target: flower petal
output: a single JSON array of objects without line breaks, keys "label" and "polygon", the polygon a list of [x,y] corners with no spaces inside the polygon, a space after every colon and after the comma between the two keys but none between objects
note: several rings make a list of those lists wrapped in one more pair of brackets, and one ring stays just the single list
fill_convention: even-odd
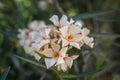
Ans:
[{"label": "flower petal", "polygon": [[56,65],[64,63],[63,57],[59,57],[57,61],[57,64]]},{"label": "flower petal", "polygon": [[37,37],[40,36],[38,32],[32,31],[34,32],[30,32],[29,35],[31,40],[34,41],[39,38]]},{"label": "flower petal", "polygon": [[65,55],[67,51],[67,47],[65,47],[61,49],[60,52],[61,56],[64,57],[65,57]]},{"label": "flower petal", "polygon": [[95,47],[94,46],[94,43],[90,43],[89,46],[91,48]]},{"label": "flower petal", "polygon": [[71,57],[67,57],[65,60],[66,63],[69,68],[71,68],[73,63],[73,59]]},{"label": "flower petal", "polygon": [[82,28],[83,24],[84,23],[80,20],[75,22],[75,26],[79,28]]},{"label": "flower petal", "polygon": [[69,28],[69,32],[67,33],[72,34],[74,35],[75,33],[75,27],[74,26],[70,26]]},{"label": "flower petal", "polygon": [[79,42],[81,39],[82,41],[83,36],[79,34],[79,35],[76,34],[74,38],[74,41]]},{"label": "flower petal", "polygon": [[71,17],[69,24],[73,24],[74,22],[74,21]]},{"label": "flower petal", "polygon": [[60,64],[61,68],[61,70],[65,72],[67,69],[67,64],[63,63],[65,64]]},{"label": "flower petal", "polygon": [[60,31],[63,37],[65,37],[67,35],[68,31],[68,27],[67,26],[65,27],[60,28]]},{"label": "flower petal", "polygon": [[57,15],[53,15],[49,20],[53,22],[55,26],[58,26],[59,22],[58,16]]},{"label": "flower petal", "polygon": [[69,43],[66,39],[62,38],[62,47],[64,47],[68,45]]},{"label": "flower petal", "polygon": [[83,38],[84,41],[86,45],[88,45],[90,41],[90,38],[86,36],[86,37]]},{"label": "flower petal", "polygon": [[70,57],[74,60],[78,58],[80,56],[78,55],[74,55]]},{"label": "flower petal", "polygon": [[54,51],[59,51],[60,47],[60,46],[54,43],[51,43],[51,46]]},{"label": "flower petal", "polygon": [[44,55],[48,57],[52,57],[53,56],[53,52],[52,49],[47,49],[42,52],[43,54]]},{"label": "flower petal", "polygon": [[40,43],[38,42],[32,44],[32,49],[37,50],[41,49],[40,48]]},{"label": "flower petal", "polygon": [[76,27],[73,25],[69,27],[69,34],[71,34],[75,35],[81,32],[81,29],[77,27]]},{"label": "flower petal", "polygon": [[40,48],[41,47],[49,43],[51,41],[47,40],[41,40],[40,44]]},{"label": "flower petal", "polygon": [[82,35],[87,36],[90,32],[91,31],[86,28],[83,28],[82,31]]},{"label": "flower petal", "polygon": [[81,33],[81,28],[77,27],[74,26],[75,30],[74,33],[75,31],[74,35],[75,34]]},{"label": "flower petal", "polygon": [[47,59],[46,57],[45,62],[47,69],[48,69],[56,63],[56,60],[54,59]]},{"label": "flower petal", "polygon": [[34,52],[34,56],[37,61],[39,61],[41,57],[37,54],[35,53]]},{"label": "flower petal", "polygon": [[60,23],[62,27],[67,26],[68,22],[67,20],[67,16],[65,15],[63,15],[60,20]]},{"label": "flower petal", "polygon": [[78,43],[74,42],[70,42],[70,45],[75,47],[76,48],[80,49],[80,45]]},{"label": "flower petal", "polygon": [[48,37],[51,29],[46,29],[45,32],[47,37]]}]

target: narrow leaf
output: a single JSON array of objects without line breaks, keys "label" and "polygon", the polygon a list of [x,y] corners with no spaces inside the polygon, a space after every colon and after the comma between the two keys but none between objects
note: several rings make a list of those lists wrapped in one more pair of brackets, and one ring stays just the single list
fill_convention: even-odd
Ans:
[{"label": "narrow leaf", "polygon": [[38,54],[38,55],[44,59],[48,57],[46,56],[41,53],[37,51],[34,52]]},{"label": "narrow leaf", "polygon": [[43,68],[47,68],[45,66],[41,64],[36,62],[22,57],[16,55],[14,56],[22,60],[35,65]]},{"label": "narrow leaf", "polygon": [[76,18],[80,19],[78,18],[83,19],[93,18],[93,17],[105,15],[111,13],[115,12],[115,10],[108,10],[106,11],[95,12],[89,13],[83,13],[77,16],[74,16],[73,19],[78,19]]},{"label": "narrow leaf", "polygon": [[99,69],[98,69],[87,71],[76,75],[70,74],[65,75],[67,74],[60,75],[64,78],[77,78],[86,76],[96,74],[101,71],[103,70],[107,70],[108,68],[112,67],[117,64],[119,63],[117,62],[112,62],[110,63],[109,63]]},{"label": "narrow leaf", "polygon": [[84,72],[80,74],[75,75],[71,74],[65,75],[66,74],[62,75],[62,77],[67,78],[77,78],[85,76],[92,75],[102,70],[100,69],[95,69],[97,70],[93,70],[85,72]]},{"label": "narrow leaf", "polygon": [[1,32],[0,35],[0,47],[3,42],[4,36]]},{"label": "narrow leaf", "polygon": [[120,22],[120,19],[117,19],[107,18],[95,17],[94,20],[102,22]]},{"label": "narrow leaf", "polygon": [[4,72],[1,74],[0,79],[1,80],[5,80],[7,76],[10,69],[10,67],[6,68]]},{"label": "narrow leaf", "polygon": [[114,34],[103,34],[99,33],[101,34],[95,33],[89,35],[95,37],[96,37],[109,38],[116,38],[120,37],[120,35]]}]

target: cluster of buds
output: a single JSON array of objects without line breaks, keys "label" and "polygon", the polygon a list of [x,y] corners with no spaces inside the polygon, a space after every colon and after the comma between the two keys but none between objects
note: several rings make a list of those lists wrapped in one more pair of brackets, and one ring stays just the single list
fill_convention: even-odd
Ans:
[{"label": "cluster of buds", "polygon": [[81,24],[77,22],[73,22],[75,21],[72,19],[68,20],[67,16],[64,15],[59,19],[57,15],[53,15],[50,19],[50,21],[52,21],[54,25],[47,25],[42,21],[34,21],[30,23],[27,29],[19,30],[20,34],[19,32],[18,36],[20,40],[19,42],[21,46],[23,46],[24,49],[26,53],[32,55],[30,56],[34,56],[37,61],[38,61],[44,56],[43,60],[44,59],[47,69],[48,69],[54,65],[56,66],[58,70],[66,71],[67,69],[72,67],[73,61],[79,57],[79,55],[75,55],[69,56],[68,50],[72,49],[72,47],[79,49],[81,49],[81,48],[84,44],[89,46],[89,47],[93,48],[94,42],[93,44],[93,39],[92,37],[88,37],[88,35],[90,32],[87,28],[83,28]]}]

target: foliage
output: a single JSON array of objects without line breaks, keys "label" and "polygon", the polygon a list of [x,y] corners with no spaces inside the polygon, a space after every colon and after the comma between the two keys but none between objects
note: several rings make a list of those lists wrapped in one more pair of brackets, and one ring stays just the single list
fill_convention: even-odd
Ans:
[{"label": "foliage", "polygon": [[[120,43],[120,16],[119,18],[120,10],[119,12],[120,4],[120,0],[70,0],[72,1],[66,0],[50,0],[54,2],[47,2],[47,7],[45,10],[40,7],[39,6],[39,1],[45,1],[43,0],[1,0],[0,3],[0,74],[2,74],[4,70],[5,67],[10,66],[10,72],[8,67],[5,71],[7,76],[6,80],[74,80],[119,80],[120,75],[119,73],[120,69],[120,65],[118,62],[120,61],[119,57],[120,57],[119,51]],[[76,53],[80,54],[80,58],[77,59],[74,63],[72,67],[72,69],[70,69],[66,72],[62,73],[64,72],[57,71],[52,68],[49,70],[45,69],[43,64],[40,63],[44,63],[44,61],[40,61],[40,62],[34,60],[34,58],[26,54],[25,53],[22,47],[19,45],[17,36],[19,28],[23,29],[23,28],[27,27],[30,22],[34,20],[42,20],[46,21],[47,24],[51,22],[48,19],[54,14],[61,16],[62,14],[66,14],[70,18],[72,18],[77,21],[81,20],[84,22],[84,26],[87,26],[91,31],[91,36],[95,37],[95,45],[94,49],[91,49],[85,46],[80,51],[76,49],[70,52],[74,54],[75,50],[77,52]],[[49,0],[44,0],[47,1]]]}]

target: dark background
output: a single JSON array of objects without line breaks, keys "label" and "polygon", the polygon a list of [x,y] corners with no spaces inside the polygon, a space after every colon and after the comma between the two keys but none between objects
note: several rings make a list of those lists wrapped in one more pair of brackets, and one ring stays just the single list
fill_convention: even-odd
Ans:
[{"label": "dark background", "polygon": [[[10,70],[6,79],[7,80],[120,80],[120,63],[119,65],[120,58],[120,0],[0,0],[0,75],[4,72],[7,67],[10,67]],[[66,14],[69,18],[73,18],[75,21],[82,20],[84,23],[83,27],[84,26],[91,30],[91,32],[90,36],[94,37],[95,39],[95,45],[93,49],[87,48],[88,47],[84,47],[79,51],[76,52],[80,53],[80,57],[76,60],[75,59],[74,63],[71,70],[70,68],[67,72],[59,72],[52,70],[47,70],[38,66],[32,64],[20,59],[14,55],[17,55],[30,60],[35,61],[33,57],[30,56],[26,54],[25,53],[22,47],[19,45],[17,36],[18,32],[18,29],[22,29],[27,28],[28,25],[31,21],[36,20],[43,20],[47,23],[45,24],[50,24],[49,18],[55,14],[56,14],[60,16],[60,18],[62,14]],[[36,61],[37,63],[41,64],[41,63]],[[73,52],[75,51],[70,51]]]}]

